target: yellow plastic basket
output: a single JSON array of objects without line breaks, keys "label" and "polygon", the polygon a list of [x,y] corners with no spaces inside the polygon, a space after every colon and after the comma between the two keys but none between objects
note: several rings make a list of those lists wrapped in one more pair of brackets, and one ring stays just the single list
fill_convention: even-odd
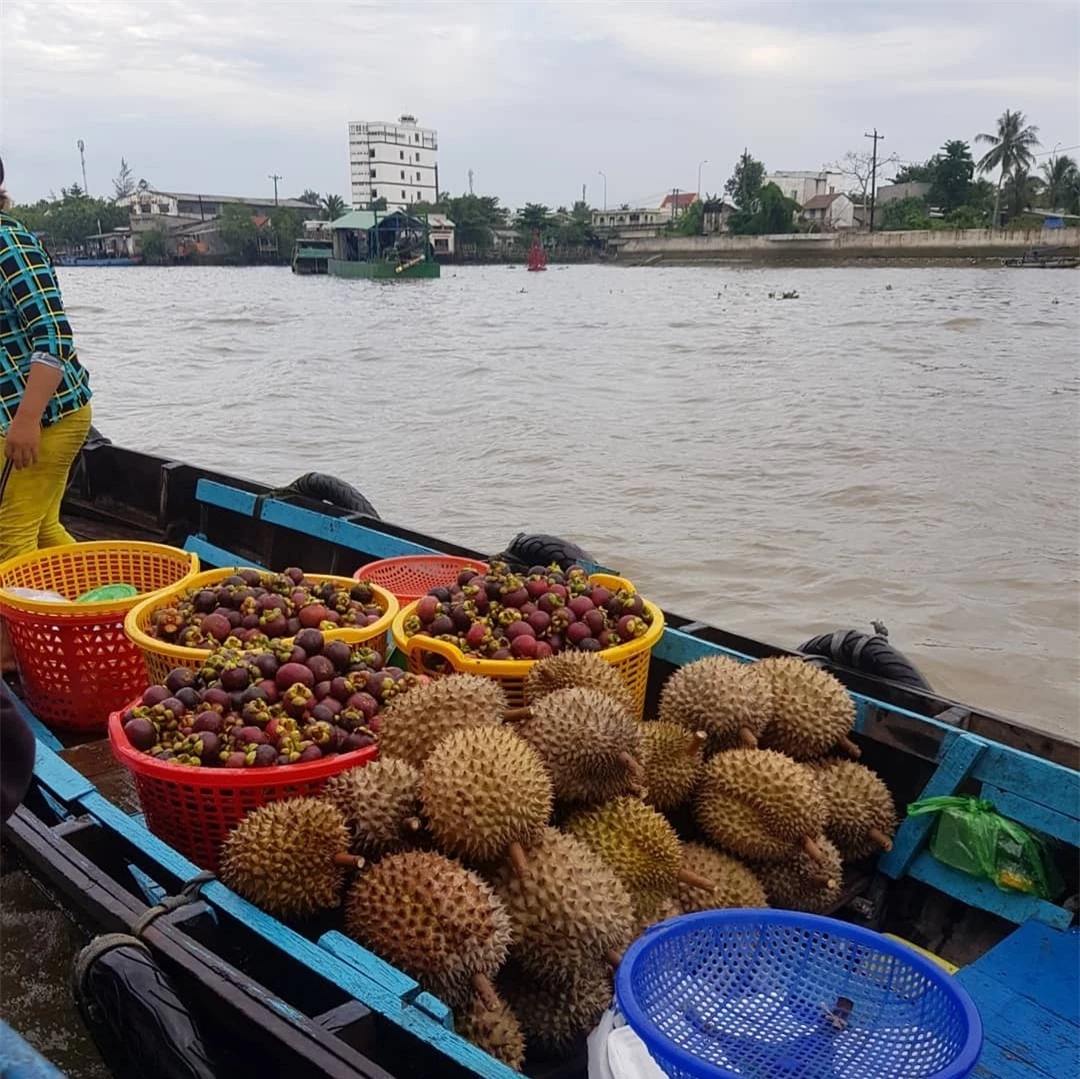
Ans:
[{"label": "yellow plastic basket", "polygon": [[[125,615],[136,605],[169,587],[181,589],[199,573],[199,559],[193,554],[171,546],[142,542],[101,541],[55,546],[14,557],[0,565],[0,615],[5,619],[28,706],[44,721],[56,727],[80,731],[104,729],[110,712],[122,707],[145,687],[141,653],[124,634]],[[37,601],[13,594],[10,589],[21,588],[55,592],[72,600],[93,589],[118,582],[134,586],[140,594],[129,598],[66,604]]]},{"label": "yellow plastic basket", "polygon": [[[128,637],[142,652],[150,684],[162,684],[172,670],[178,667],[197,669],[203,666],[211,650],[180,646],[154,638],[148,632],[154,612],[169,605],[187,592],[217,584],[244,567],[232,567],[203,572],[176,587],[163,591],[136,605],[128,612],[124,625]],[[375,650],[385,657],[388,649],[388,631],[399,609],[397,601],[393,594],[375,585],[371,585],[375,603],[384,613],[374,624],[362,628],[350,627],[324,632],[325,639],[341,638],[352,644],[362,644]],[[353,578],[329,575],[307,574],[307,578],[316,583],[332,581],[347,589],[357,584]]]},{"label": "yellow plastic basket", "polygon": [[[497,680],[504,687],[511,708],[525,706],[524,681],[536,660],[498,660],[482,659],[466,655],[454,645],[422,634],[406,637],[403,624],[414,611],[419,600],[402,607],[393,621],[392,632],[395,645],[407,657],[409,670],[414,673],[437,677],[456,672],[476,674]],[[653,618],[646,633],[635,640],[595,653],[616,668],[635,700],[638,718],[644,717],[649,665],[652,650],[665,629],[662,610],[645,600],[645,608]],[[591,583],[612,589],[633,589],[633,585],[626,579],[606,574],[593,574],[589,579]],[[433,656],[444,660],[445,664],[429,662]]]}]

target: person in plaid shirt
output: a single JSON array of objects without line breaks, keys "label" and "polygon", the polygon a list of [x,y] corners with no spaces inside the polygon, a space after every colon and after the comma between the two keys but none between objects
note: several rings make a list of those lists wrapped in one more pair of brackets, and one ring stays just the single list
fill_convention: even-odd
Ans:
[{"label": "person in plaid shirt", "polygon": [[[50,259],[33,233],[6,212],[10,203],[3,189],[3,165],[0,161],[0,562],[38,548],[74,542],[60,522],[60,508],[70,468],[85,440],[91,421],[89,377],[76,355],[70,326]],[[0,630],[0,666],[10,666],[10,658]]]}]

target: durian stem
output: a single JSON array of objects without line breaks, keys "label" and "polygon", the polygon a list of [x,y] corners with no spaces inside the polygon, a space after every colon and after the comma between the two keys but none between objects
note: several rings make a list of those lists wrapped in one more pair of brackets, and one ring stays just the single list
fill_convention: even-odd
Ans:
[{"label": "durian stem", "polygon": [[508,849],[508,853],[513,869],[515,875],[520,879],[528,879],[531,875],[531,870],[527,861],[524,850],[520,842],[515,841],[511,843]]},{"label": "durian stem", "polygon": [[499,999],[491,982],[483,973],[477,972],[472,976],[471,983],[475,991],[488,1010],[496,1010],[499,1005]]},{"label": "durian stem", "polygon": [[338,852],[333,857],[333,863],[338,866],[359,869],[363,867],[365,863],[363,857],[343,852]]},{"label": "durian stem", "polygon": [[507,709],[504,715],[504,721],[510,723],[523,722],[529,720],[532,716],[532,710],[528,707]]},{"label": "durian stem", "polygon": [[712,892],[715,891],[715,884],[708,879],[684,867],[679,870],[677,876],[677,880],[692,887]]},{"label": "durian stem", "polygon": [[823,866],[826,864],[826,858],[821,850],[810,836],[804,836],[801,842],[801,848],[812,860]]},{"label": "durian stem", "polygon": [[891,851],[893,846],[891,839],[883,832],[875,827],[868,830],[867,835],[870,840],[883,850],[887,852]]},{"label": "durian stem", "polygon": [[739,728],[739,734],[740,744],[745,748],[749,748],[753,749],[758,747],[758,741],[757,737],[752,730],[744,726]]},{"label": "durian stem", "polygon": [[707,733],[701,729],[693,732],[692,740],[687,743],[687,756],[694,756],[705,744],[707,740]]},{"label": "durian stem", "polygon": [[402,831],[407,834],[419,832],[422,827],[422,823],[419,817],[414,816],[405,819],[402,823]]},{"label": "durian stem", "polygon": [[631,754],[627,751],[623,751],[618,754],[618,759],[627,769],[635,780],[643,777],[644,773],[644,769],[640,762]]},{"label": "durian stem", "polygon": [[845,736],[838,741],[837,747],[845,752],[851,757],[857,759],[861,757],[862,753],[860,747],[849,738]]},{"label": "durian stem", "polygon": [[612,949],[604,953],[603,959],[613,970],[618,968],[624,954],[614,949]]},{"label": "durian stem", "polygon": [[837,882],[823,873],[815,873],[809,875],[807,879],[812,886],[833,891],[837,889]]}]

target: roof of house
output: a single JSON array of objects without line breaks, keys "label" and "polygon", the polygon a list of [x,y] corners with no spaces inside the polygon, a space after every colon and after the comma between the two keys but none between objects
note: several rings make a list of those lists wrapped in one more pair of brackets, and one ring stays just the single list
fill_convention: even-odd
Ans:
[{"label": "roof of house", "polygon": [[432,213],[427,215],[428,224],[432,227],[446,229],[455,229],[455,224],[447,215]]},{"label": "roof of house", "polygon": [[[147,188],[134,192],[129,201],[139,201],[141,197],[162,196],[179,201],[185,201],[211,203],[231,203],[263,206],[269,206],[274,204],[273,196],[250,198],[226,195],[216,195],[204,193],[189,193]],[[319,209],[299,199],[279,198],[277,205],[283,208],[300,209],[310,211]]]},{"label": "roof of house", "polygon": [[825,194],[815,195],[803,205],[803,210],[810,210],[825,209],[831,205],[833,201],[841,197],[841,193]]},{"label": "roof of house", "polygon": [[660,209],[669,208],[673,205],[678,209],[684,209],[688,207],[698,199],[697,193],[693,192],[686,192],[677,194],[664,196]]},{"label": "roof of house", "polygon": [[334,230],[342,229],[365,230],[371,229],[376,224],[376,216],[374,211],[368,210],[353,210],[333,221],[330,227]]}]

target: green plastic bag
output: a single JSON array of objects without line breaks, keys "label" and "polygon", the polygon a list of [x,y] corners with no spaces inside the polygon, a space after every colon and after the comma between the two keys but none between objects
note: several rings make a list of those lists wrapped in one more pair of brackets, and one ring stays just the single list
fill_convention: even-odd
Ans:
[{"label": "green plastic bag", "polygon": [[960,871],[991,880],[1001,889],[1021,891],[1046,900],[1055,900],[1065,887],[1050,854],[1046,837],[998,814],[991,802],[968,796],[941,796],[924,799],[908,805],[908,815],[914,817],[932,813],[940,814],[930,842],[930,851],[937,860]]}]

